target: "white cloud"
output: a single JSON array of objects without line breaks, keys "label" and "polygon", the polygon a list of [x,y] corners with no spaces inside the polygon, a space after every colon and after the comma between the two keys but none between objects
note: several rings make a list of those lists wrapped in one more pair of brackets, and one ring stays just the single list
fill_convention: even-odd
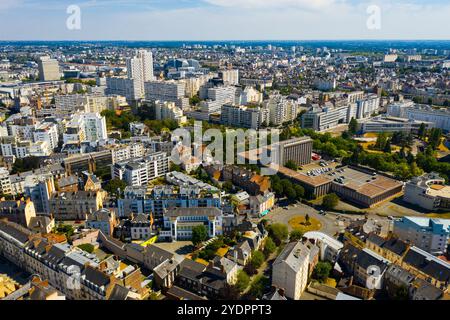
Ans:
[{"label": "white cloud", "polygon": [[278,8],[294,8],[317,9],[323,8],[333,4],[337,1],[334,0],[203,0],[210,4],[223,7],[236,8],[255,9]]}]

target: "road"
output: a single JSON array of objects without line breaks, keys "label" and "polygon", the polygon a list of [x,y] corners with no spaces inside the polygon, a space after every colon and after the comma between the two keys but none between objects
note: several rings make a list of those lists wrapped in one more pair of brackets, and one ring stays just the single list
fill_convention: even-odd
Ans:
[{"label": "road", "polygon": [[311,217],[316,219],[320,221],[322,225],[322,229],[320,231],[325,233],[331,236],[333,236],[340,231],[340,229],[337,223],[335,216],[329,215],[324,216],[319,214],[319,212],[313,208],[304,204],[299,204],[286,207],[280,207],[275,209],[263,218],[270,220],[275,223],[281,223],[287,225],[290,232],[292,229],[289,225],[288,221],[297,216],[306,216],[307,213]]}]

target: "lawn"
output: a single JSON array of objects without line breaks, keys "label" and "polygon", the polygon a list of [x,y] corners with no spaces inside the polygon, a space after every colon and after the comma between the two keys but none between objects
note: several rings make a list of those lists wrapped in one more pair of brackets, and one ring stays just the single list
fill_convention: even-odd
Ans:
[{"label": "lawn", "polygon": [[316,231],[321,229],[322,227],[320,221],[314,218],[310,217],[309,224],[307,224],[304,216],[297,216],[293,218],[288,222],[293,229],[298,230],[304,233],[311,231]]},{"label": "lawn", "polygon": [[227,253],[229,251],[229,247],[228,246],[224,248],[222,248],[222,247],[217,250],[216,253],[217,256],[224,257]]},{"label": "lawn", "polygon": [[209,264],[209,262],[200,258],[198,258],[194,261],[204,265],[208,266]]}]

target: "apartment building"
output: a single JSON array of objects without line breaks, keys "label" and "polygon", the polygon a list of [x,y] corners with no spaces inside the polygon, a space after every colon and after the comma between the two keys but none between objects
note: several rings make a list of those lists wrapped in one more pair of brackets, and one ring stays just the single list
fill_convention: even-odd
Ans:
[{"label": "apartment building", "polygon": [[85,221],[88,214],[95,212],[103,207],[103,201],[105,197],[105,191],[79,191],[77,192],[56,192],[52,194],[49,203],[50,212],[56,220],[78,220]]},{"label": "apartment building", "polygon": [[223,105],[221,108],[221,113],[220,122],[225,125],[230,126],[247,128],[256,130],[260,128],[265,125],[268,125],[268,117],[269,113],[267,109],[257,107],[257,108],[243,106]]},{"label": "apartment building", "polygon": [[441,254],[446,252],[450,233],[450,219],[443,219],[420,217],[402,217],[402,218],[394,222],[394,234],[403,240],[423,250],[433,254]]},{"label": "apartment building", "polygon": [[281,253],[274,262],[272,266],[272,285],[284,289],[286,297],[295,300],[299,300],[307,285],[309,273],[309,267],[310,249],[300,242],[293,242],[288,244],[287,244]]},{"label": "apartment building", "polygon": [[222,225],[222,210],[215,207],[197,207],[181,208],[177,207],[173,208],[169,207],[164,213],[164,229],[160,231],[160,236],[176,241],[180,241],[184,240],[187,241],[192,239],[192,230],[195,226],[204,225],[208,233],[208,237],[212,238],[223,234]]},{"label": "apartment building", "polygon": [[179,109],[185,110],[189,105],[189,100],[185,96],[185,87],[182,82],[170,81],[149,81],[144,83],[145,93],[145,99],[152,101],[161,101],[174,102]]},{"label": "apartment building", "polygon": [[156,152],[141,158],[136,158],[114,164],[111,168],[111,174],[113,179],[118,179],[123,180],[130,186],[145,186],[152,180],[165,175],[169,170],[169,158],[165,152]]}]

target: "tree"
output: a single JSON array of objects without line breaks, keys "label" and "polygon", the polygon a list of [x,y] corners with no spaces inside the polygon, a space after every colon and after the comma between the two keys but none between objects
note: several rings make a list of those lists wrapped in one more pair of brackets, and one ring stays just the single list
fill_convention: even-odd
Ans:
[{"label": "tree", "polygon": [[327,195],[323,198],[322,206],[327,209],[330,210],[334,209],[338,204],[339,202],[339,198],[336,194],[332,193]]},{"label": "tree", "polygon": [[422,140],[425,137],[426,133],[426,125],[423,123],[421,123],[418,133],[418,135]]},{"label": "tree", "polygon": [[104,188],[104,190],[108,192],[108,193],[117,197],[124,191],[127,185],[125,181],[118,179],[113,179],[108,182]]},{"label": "tree", "polygon": [[332,265],[328,262],[321,262],[323,261],[319,262],[318,263],[313,271],[312,278],[317,280],[322,283],[326,281],[326,280],[329,276],[332,269]]},{"label": "tree", "polygon": [[224,182],[222,186],[223,190],[227,192],[227,193],[231,193],[233,189],[233,185],[231,181],[228,181]]},{"label": "tree", "polygon": [[289,238],[291,242],[296,242],[302,240],[303,236],[304,235],[302,231],[298,230],[293,230],[290,234]]},{"label": "tree", "polygon": [[299,200],[303,199],[305,195],[305,189],[301,186],[297,184],[296,183],[293,187],[296,193],[296,199]]},{"label": "tree", "polygon": [[237,289],[241,292],[245,291],[249,285],[250,281],[250,278],[246,272],[242,270],[240,270],[237,275],[237,281],[235,285]]},{"label": "tree", "polygon": [[271,237],[268,237],[265,242],[264,249],[264,253],[266,256],[267,257],[271,254],[276,251],[276,247],[277,248],[275,243],[272,239]]},{"label": "tree", "polygon": [[396,291],[393,298],[395,299],[393,300],[408,300],[409,298],[409,294],[408,289],[407,287],[402,285]]},{"label": "tree", "polygon": [[208,236],[207,230],[205,226],[204,225],[200,225],[192,228],[192,241],[195,247],[196,246],[197,246],[204,241],[207,240]]},{"label": "tree", "polygon": [[265,290],[270,284],[270,279],[261,275],[261,276],[256,277],[256,279],[252,282],[251,287],[249,293],[254,297],[258,298],[262,298],[263,295]]},{"label": "tree", "polygon": [[283,241],[287,240],[289,234],[287,226],[283,224],[279,223],[275,223],[275,224],[270,225],[268,229],[270,235],[278,247]]},{"label": "tree", "polygon": [[254,251],[251,258],[251,263],[255,269],[257,269],[261,267],[261,266],[264,262],[265,258],[264,254],[261,251],[257,250],[259,251]]},{"label": "tree", "polygon": [[391,141],[389,138],[386,142],[386,143],[383,150],[386,153],[390,153],[392,152],[391,145]]},{"label": "tree", "polygon": [[357,131],[358,122],[357,121],[353,116],[349,124],[348,128],[348,132],[352,135],[354,135]]},{"label": "tree", "polygon": [[298,170],[298,166],[294,161],[290,160],[286,162],[285,165],[286,168],[296,171]]}]

